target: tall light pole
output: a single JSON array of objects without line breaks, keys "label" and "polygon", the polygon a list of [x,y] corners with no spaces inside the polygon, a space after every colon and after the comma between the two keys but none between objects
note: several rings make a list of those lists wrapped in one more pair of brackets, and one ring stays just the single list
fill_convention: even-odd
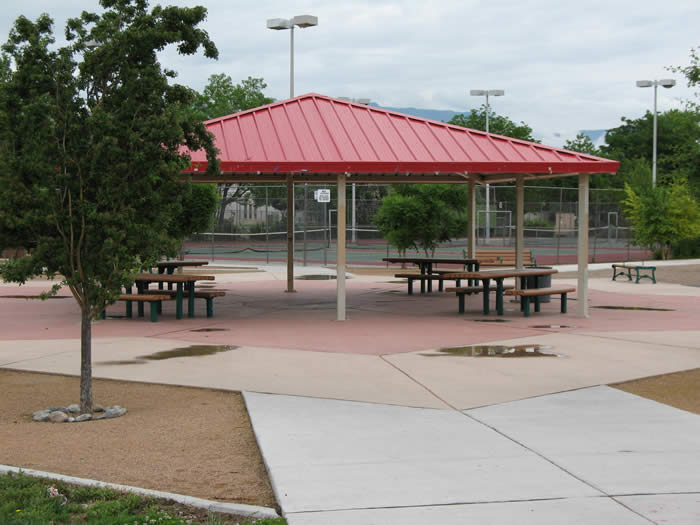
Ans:
[{"label": "tall light pole", "polygon": [[294,27],[306,28],[318,25],[318,19],[316,16],[308,15],[299,15],[289,19],[276,18],[267,20],[267,28],[277,30],[290,30],[290,98],[294,97]]},{"label": "tall light pole", "polygon": [[[268,29],[281,30],[290,29],[290,98],[294,98],[294,27],[304,28],[318,25],[318,17],[310,15],[298,15],[290,19],[284,19],[280,18],[268,19],[266,23]],[[294,292],[293,283],[293,266],[295,242],[294,215],[294,184],[293,177],[290,173],[287,178],[287,200],[288,204],[287,221],[287,292]]]},{"label": "tall light pole", "polygon": [[[486,100],[486,132],[489,133],[489,96],[504,96],[504,90],[470,90],[470,96],[485,96]],[[486,215],[485,228],[486,230],[485,239],[487,243],[490,239],[490,192],[489,183],[486,186]]]},{"label": "tall light pole", "polygon": [[641,88],[654,87],[653,123],[653,151],[652,174],[652,183],[654,187],[656,184],[657,162],[657,94],[658,86],[660,85],[667,89],[672,87],[677,83],[672,79],[663,79],[659,80],[640,80],[636,81],[636,86]]}]

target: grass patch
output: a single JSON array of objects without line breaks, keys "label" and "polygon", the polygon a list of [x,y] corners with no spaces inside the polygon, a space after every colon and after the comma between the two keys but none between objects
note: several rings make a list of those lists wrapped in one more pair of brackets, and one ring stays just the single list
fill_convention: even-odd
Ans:
[{"label": "grass patch", "polygon": [[286,520],[282,519],[247,521],[244,517],[225,514],[210,513],[206,510],[178,504],[171,501],[146,497],[110,489],[78,486],[49,479],[37,478],[20,474],[0,475],[0,523],[6,524],[87,523],[99,523],[105,525],[131,524],[136,525],[148,524],[179,525],[189,524],[226,525],[238,524],[243,525],[286,525]]}]

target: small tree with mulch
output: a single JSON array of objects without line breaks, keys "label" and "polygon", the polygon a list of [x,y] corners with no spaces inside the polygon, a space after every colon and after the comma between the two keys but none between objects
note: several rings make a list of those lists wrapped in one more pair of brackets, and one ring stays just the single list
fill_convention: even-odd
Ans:
[{"label": "small tree with mulch", "polygon": [[182,218],[183,199],[192,189],[178,177],[190,160],[181,153],[183,146],[206,149],[210,174],[219,170],[212,138],[201,122],[185,110],[194,100],[194,91],[171,82],[176,73],[162,68],[156,55],[172,44],[183,55],[193,55],[203,48],[205,57],[216,58],[218,51],[206,32],[197,27],[206,17],[206,8],[149,7],[147,0],[100,0],[101,14],[85,12],[66,23],[67,46],[55,48],[51,18],[46,13],[33,22],[19,16],[3,48],[5,66],[0,77],[0,239],[21,240],[32,256],[10,261],[1,268],[3,280],[20,283],[42,274],[63,279],[43,296],[47,297],[66,285],[81,308],[81,412],[92,412],[91,323],[133,280],[136,273],[165,255],[175,255],[188,221]]}]

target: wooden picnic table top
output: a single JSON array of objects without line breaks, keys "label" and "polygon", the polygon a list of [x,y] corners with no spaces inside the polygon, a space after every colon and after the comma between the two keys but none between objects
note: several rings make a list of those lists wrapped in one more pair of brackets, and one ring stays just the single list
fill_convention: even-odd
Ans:
[{"label": "wooden picnic table top", "polygon": [[480,261],[476,259],[458,258],[432,257],[385,257],[381,261],[392,263],[412,263],[419,264],[428,263],[437,264],[441,263],[448,264],[474,264]]},{"label": "wooden picnic table top", "polygon": [[201,266],[207,265],[210,263],[207,261],[185,261],[174,260],[170,261],[160,261],[156,263],[156,267],[161,268],[174,268],[178,267]]},{"label": "wooden picnic table top", "polygon": [[168,274],[146,273],[140,273],[135,278],[135,282],[164,282],[168,283],[189,282],[193,282],[201,280],[215,280],[215,276],[211,275],[180,274]]},{"label": "wooden picnic table top", "polygon": [[495,279],[513,277],[521,277],[534,276],[551,275],[559,272],[553,268],[524,268],[522,269],[486,270],[474,271],[466,271],[443,274],[444,279]]}]

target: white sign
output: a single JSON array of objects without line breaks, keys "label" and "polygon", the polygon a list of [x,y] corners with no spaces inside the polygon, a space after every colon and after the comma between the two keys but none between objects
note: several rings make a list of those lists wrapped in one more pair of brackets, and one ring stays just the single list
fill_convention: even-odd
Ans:
[{"label": "white sign", "polygon": [[318,202],[326,203],[330,202],[331,198],[331,194],[330,189],[322,189],[318,190],[314,190],[314,199]]}]

